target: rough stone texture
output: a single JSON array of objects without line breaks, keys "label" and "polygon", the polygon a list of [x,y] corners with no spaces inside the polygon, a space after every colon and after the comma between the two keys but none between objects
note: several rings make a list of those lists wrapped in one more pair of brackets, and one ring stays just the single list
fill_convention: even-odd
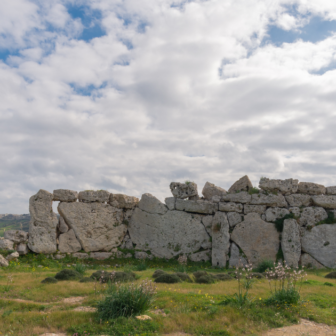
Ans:
[{"label": "rough stone texture", "polygon": [[139,199],[137,197],[129,196],[122,194],[110,194],[109,199],[109,204],[117,208],[127,209],[131,209],[135,208],[138,204],[139,203]]},{"label": "rough stone texture", "polygon": [[301,256],[300,263],[300,265],[305,267],[307,268],[311,268],[320,269],[325,268],[323,265],[313,258],[307,253],[303,253]]},{"label": "rough stone texture", "polygon": [[272,194],[267,194],[269,195],[261,193],[257,194],[252,194],[251,204],[256,205],[264,205],[272,207],[287,207],[287,203],[284,196],[280,194],[276,195]]},{"label": "rough stone texture", "polygon": [[148,254],[146,252],[142,252],[138,251],[136,252],[135,253],[135,258],[138,259],[146,259],[148,258]]},{"label": "rough stone texture", "polygon": [[197,184],[193,182],[183,183],[175,182],[171,182],[170,187],[172,193],[174,197],[181,199],[185,199],[193,196],[197,196],[198,194],[197,188]]},{"label": "rough stone texture", "polygon": [[176,198],[174,197],[169,197],[165,198],[165,203],[169,210],[175,210],[175,204]]},{"label": "rough stone texture", "polygon": [[237,181],[229,188],[228,192],[230,193],[234,193],[242,191],[249,191],[253,186],[248,176],[246,175],[245,175]]},{"label": "rough stone texture", "polygon": [[232,212],[242,212],[243,210],[243,205],[238,203],[230,202],[220,202],[219,205],[219,211]]},{"label": "rough stone texture", "polygon": [[107,252],[91,252],[90,254],[90,258],[97,260],[103,260],[107,259],[111,257],[113,253]]},{"label": "rough stone texture", "polygon": [[301,252],[300,232],[298,222],[294,219],[285,219],[284,224],[282,235],[281,245],[285,261],[288,266],[292,267],[297,268],[300,260]]},{"label": "rough stone texture", "polygon": [[329,186],[331,187],[327,187],[326,190],[326,194],[331,195],[336,195],[336,186]]},{"label": "rough stone texture", "polygon": [[68,226],[65,222],[64,218],[61,216],[59,217],[59,221],[58,228],[60,233],[65,233],[69,231],[69,227]]},{"label": "rough stone texture", "polygon": [[70,202],[76,202],[78,198],[78,192],[76,191],[64,189],[53,190],[53,201]]},{"label": "rough stone texture", "polygon": [[240,254],[239,247],[233,242],[231,245],[230,249],[230,253],[229,266],[230,268],[240,266],[240,267],[244,266],[248,264],[248,261]]},{"label": "rough stone texture", "polygon": [[89,257],[90,256],[86,253],[73,253],[72,256],[79,259],[88,259]]},{"label": "rough stone texture", "polygon": [[81,245],[77,239],[75,233],[73,229],[70,229],[69,231],[59,236],[59,243],[58,248],[61,253],[68,253],[77,252],[81,250],[82,249]]},{"label": "rough stone texture", "polygon": [[210,238],[206,231],[204,226],[201,221],[202,216],[179,211],[168,211],[163,215],[155,214],[151,214],[136,208],[130,222],[128,229],[132,242],[136,244],[136,249],[145,250],[149,250],[155,256],[169,259],[180,254],[187,254],[196,252],[202,247],[207,246],[210,240]]},{"label": "rough stone texture", "polygon": [[19,254],[18,252],[14,252],[12,253],[6,257],[6,260],[10,261],[15,259],[19,258]]},{"label": "rough stone texture", "polygon": [[164,204],[162,202],[152,195],[148,193],[144,193],[146,194],[143,194],[140,201],[138,205],[140,209],[149,213],[156,214],[165,214],[168,210],[167,206]]},{"label": "rough stone texture", "polygon": [[229,223],[226,214],[218,211],[215,215],[213,219],[212,226],[212,265],[214,266],[225,267],[228,255],[230,244]]},{"label": "rough stone texture", "polygon": [[298,188],[298,193],[312,195],[318,195],[325,194],[326,192],[326,188],[322,185],[314,183],[308,182],[300,182]]},{"label": "rough stone texture", "polygon": [[298,180],[296,179],[284,179],[286,180],[277,179],[261,178],[259,184],[259,188],[263,189],[263,190],[271,192],[278,192],[284,195],[289,195],[293,193],[296,193],[298,189]]},{"label": "rough stone texture", "polygon": [[[41,189],[37,194],[32,196],[29,201],[29,209],[31,218],[29,225],[29,234],[28,245],[29,249],[36,253],[52,253],[56,252],[56,232],[58,221],[56,214],[53,213],[52,206],[53,195],[47,191]],[[68,204],[74,204],[73,202]]]},{"label": "rough stone texture", "polygon": [[295,217],[299,218],[301,215],[301,209],[298,207],[291,207],[290,209],[289,207],[289,212],[294,214]]},{"label": "rough stone texture", "polygon": [[336,209],[336,196],[325,195],[321,195],[319,196],[313,196],[312,198],[313,202],[315,205],[330,209]]},{"label": "rough stone texture", "polygon": [[88,191],[83,191],[79,192],[78,198],[80,202],[89,203],[95,202],[104,203],[109,201],[110,194],[108,191],[104,190],[95,191],[91,190],[86,190]]},{"label": "rough stone texture", "polygon": [[258,214],[254,213],[250,213],[245,216],[244,221],[236,226],[231,234],[231,238],[243,251],[247,257],[247,258],[253,265],[257,265],[260,262],[266,259],[276,260],[276,255],[279,248],[279,234],[276,229],[274,224],[268,223],[262,220]]},{"label": "rough stone texture", "polygon": [[231,228],[243,221],[243,217],[242,214],[235,212],[228,212],[227,215],[228,220]]},{"label": "rough stone texture", "polygon": [[17,244],[18,243],[23,243],[28,241],[28,232],[20,230],[9,230],[4,232],[4,238],[9,240]]},{"label": "rough stone texture", "polygon": [[209,182],[206,182],[203,188],[202,193],[205,199],[209,201],[212,201],[212,197],[215,196],[221,196],[227,193],[225,189],[219,187]]},{"label": "rough stone texture", "polygon": [[7,260],[0,254],[0,267],[8,267],[9,264]]},{"label": "rough stone texture", "polygon": [[328,216],[326,211],[321,207],[307,207],[302,210],[301,216],[298,221],[301,226],[311,226],[327,218]]},{"label": "rough stone texture", "polygon": [[176,199],[176,210],[184,211],[189,212],[205,214],[211,214],[215,213],[218,209],[218,205],[215,203],[211,203],[213,202],[199,200],[199,201],[184,200],[180,199]]},{"label": "rough stone texture", "polygon": [[302,247],[302,251],[308,253],[315,259],[323,265],[330,268],[336,268],[336,225],[323,224],[318,226],[313,227],[310,231],[306,230],[303,237],[301,241]]},{"label": "rough stone texture", "polygon": [[128,253],[124,255],[124,258],[133,258],[133,255],[130,253]]},{"label": "rough stone texture", "polygon": [[233,202],[246,204],[244,203],[250,203],[252,198],[252,197],[248,192],[242,191],[243,192],[228,194],[224,195],[221,197],[221,201],[228,202]]},{"label": "rough stone texture", "polygon": [[17,245],[16,250],[20,255],[24,255],[28,253],[29,251],[27,244],[28,243],[21,243]]},{"label": "rough stone texture", "polygon": [[194,253],[188,256],[189,259],[194,262],[209,261],[210,259],[211,254],[211,250],[204,250],[206,251],[197,252],[199,253]]},{"label": "rough stone texture", "polygon": [[123,242],[121,246],[122,249],[133,249],[133,245],[132,241],[129,236],[128,233],[125,237]]},{"label": "rough stone texture", "polygon": [[109,251],[113,248],[119,246],[123,240],[127,230],[127,226],[123,223],[123,210],[112,207],[111,205],[99,203],[86,203],[79,202],[75,203],[59,203],[58,210],[68,224],[70,228],[74,230],[76,236],[85,252],[96,251]]},{"label": "rough stone texture", "polygon": [[209,216],[205,216],[202,218],[202,222],[206,230],[210,237],[211,236],[212,238],[212,226],[213,216],[211,215],[207,215]]},{"label": "rough stone texture", "polygon": [[288,201],[289,206],[293,207],[310,206],[312,202],[312,199],[310,195],[300,194],[293,194],[291,195],[285,196],[287,203]]},{"label": "rough stone texture", "polygon": [[64,258],[67,256],[64,254],[57,254],[53,257],[57,260],[59,260]]},{"label": "rough stone texture", "polygon": [[251,212],[257,213],[261,215],[266,211],[266,205],[246,205],[248,204],[244,205],[244,214],[253,213]]},{"label": "rough stone texture", "polygon": [[289,214],[289,210],[284,208],[268,208],[265,213],[265,217],[266,221],[270,222],[274,222],[278,219],[283,217],[288,214]]}]

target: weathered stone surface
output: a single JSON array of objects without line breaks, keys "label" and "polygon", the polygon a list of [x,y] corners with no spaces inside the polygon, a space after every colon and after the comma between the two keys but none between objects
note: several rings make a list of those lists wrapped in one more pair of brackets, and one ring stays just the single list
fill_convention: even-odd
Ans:
[{"label": "weathered stone surface", "polygon": [[15,243],[20,243],[27,242],[28,240],[28,232],[20,230],[9,230],[4,232],[4,238],[10,240]]},{"label": "weathered stone surface", "polygon": [[162,202],[152,195],[148,193],[144,193],[146,194],[143,194],[140,201],[138,205],[140,209],[149,213],[156,214],[165,214],[168,210],[167,206],[164,204]]},{"label": "weathered stone surface", "polygon": [[287,203],[283,195],[279,194],[277,195],[271,194],[267,194],[269,195],[261,193],[257,194],[252,194],[251,204],[256,205],[264,205],[272,207],[287,207]]},{"label": "weathered stone surface", "polygon": [[53,201],[70,202],[76,202],[78,198],[78,192],[76,191],[64,189],[53,190]]},{"label": "weathered stone surface", "polygon": [[109,258],[114,254],[110,252],[91,252],[90,254],[90,258],[97,260],[104,260]]},{"label": "weathered stone surface", "polygon": [[198,194],[197,188],[197,184],[193,182],[183,183],[175,182],[171,182],[170,187],[172,193],[174,197],[181,199],[185,199],[193,196],[197,196]]},{"label": "weathered stone surface", "polygon": [[285,261],[288,266],[292,267],[297,268],[300,260],[301,252],[300,232],[298,222],[294,219],[285,219],[284,224],[282,235],[281,245]]},{"label": "weathered stone surface", "polygon": [[187,199],[189,200],[199,200],[200,198],[197,194],[196,196],[192,196]]},{"label": "weathered stone surface", "polygon": [[303,251],[310,254],[311,256],[323,265],[330,268],[336,268],[336,225],[323,224],[318,226],[313,227],[310,231],[306,230],[302,238],[301,242]]},{"label": "weathered stone surface", "polygon": [[7,260],[0,254],[0,267],[8,267],[9,264]]},{"label": "weathered stone surface", "polygon": [[82,249],[81,245],[77,239],[75,233],[73,229],[70,229],[69,231],[59,236],[59,243],[58,248],[61,253],[68,253],[77,252],[81,250]]},{"label": "weathered stone surface", "polygon": [[239,203],[229,202],[220,202],[219,205],[219,211],[232,212],[242,212],[243,210],[243,205]]},{"label": "weathered stone surface", "polygon": [[129,236],[128,233],[125,237],[123,242],[121,246],[122,249],[133,249],[133,245],[132,241]]},{"label": "weathered stone surface", "polygon": [[272,208],[268,208],[265,213],[265,217],[266,221],[270,222],[274,222],[278,219],[283,217],[288,214],[289,214],[289,210],[284,208],[274,208],[270,207]]},{"label": "weathered stone surface", "polygon": [[187,257],[192,261],[195,262],[208,261],[210,260],[211,252],[211,250],[207,250],[203,251],[191,254]]},{"label": "weathered stone surface", "polygon": [[59,221],[58,228],[60,233],[65,233],[69,231],[69,227],[68,226],[65,222],[64,218],[61,216],[59,217]]},{"label": "weathered stone surface", "polygon": [[213,216],[211,215],[207,215],[209,216],[205,216],[202,218],[202,222],[206,230],[210,237],[211,236],[212,238],[212,226]]},{"label": "weathered stone surface", "polygon": [[286,200],[291,207],[297,207],[306,206],[310,206],[312,203],[312,198],[310,195],[300,194],[293,194],[291,195],[285,196]]},{"label": "weathered stone surface", "polygon": [[73,203],[65,203],[61,202],[58,207],[58,210],[68,224],[70,228],[74,230],[76,236],[81,245],[86,252],[97,251],[109,251],[113,248],[119,246],[123,240],[127,230],[127,226],[123,223],[123,210],[112,207],[111,205],[99,203],[85,203],[81,202]]},{"label": "weathered stone surface", "polygon": [[138,251],[134,253],[136,254],[134,255],[136,259],[146,259],[148,258],[148,254],[146,252],[142,252]]},{"label": "weathered stone surface", "polygon": [[298,221],[300,225],[305,226],[311,226],[327,218],[328,216],[326,211],[321,207],[307,207],[302,210],[301,215],[301,216]]},{"label": "weathered stone surface", "polygon": [[64,258],[67,256],[64,254],[58,254],[60,253],[57,254],[53,257],[57,260],[59,260]]},{"label": "weathered stone surface", "polygon": [[228,211],[227,216],[229,223],[230,227],[233,227],[243,221],[243,215],[239,213],[235,212],[229,212]]},{"label": "weathered stone surface", "polygon": [[15,259],[19,258],[19,254],[18,252],[14,252],[12,253],[6,257],[6,260],[10,261]]},{"label": "weathered stone surface", "polygon": [[53,213],[52,206],[53,195],[47,191],[41,189],[37,194],[32,196],[29,201],[29,209],[31,218],[29,225],[29,234],[28,245],[29,249],[36,253],[52,253],[56,252],[56,230],[58,223],[57,215]]},{"label": "weathered stone surface", "polygon": [[14,243],[10,240],[2,238],[0,238],[0,250],[13,250],[14,248]]},{"label": "weathered stone surface", "polygon": [[336,196],[326,195],[320,195],[318,196],[313,196],[312,199],[314,204],[318,206],[330,209],[336,209]]},{"label": "weathered stone surface", "polygon": [[276,229],[274,224],[268,223],[262,220],[258,214],[254,213],[248,213],[245,217],[243,222],[236,225],[231,235],[231,239],[241,248],[247,257],[248,261],[255,265],[266,259],[276,260],[276,255],[279,248],[279,234]]},{"label": "weathered stone surface", "polygon": [[124,255],[124,258],[131,258],[134,256],[130,253],[128,253]]},{"label": "weathered stone surface", "polygon": [[214,266],[225,267],[228,256],[230,245],[229,223],[226,214],[219,211],[215,213],[212,224],[212,265]]},{"label": "weathered stone surface", "polygon": [[85,190],[87,191],[83,191],[79,192],[78,197],[78,198],[80,202],[89,203],[95,202],[102,203],[109,202],[110,194],[108,191],[104,190],[95,191],[91,190]]},{"label": "weathered stone surface", "polygon": [[248,191],[253,188],[253,186],[248,176],[246,175],[245,175],[237,181],[229,188],[228,192],[230,193],[234,193],[242,191]]},{"label": "weathered stone surface", "polygon": [[263,189],[263,190],[271,192],[278,192],[284,195],[289,195],[293,193],[296,193],[298,189],[298,180],[296,179],[284,179],[286,180],[277,179],[261,178],[259,184],[259,188]]},{"label": "weathered stone surface", "polygon": [[139,202],[139,198],[122,194],[110,194],[109,199],[109,204],[117,208],[126,209],[131,209],[135,208],[138,204]]},{"label": "weathered stone surface", "polygon": [[312,195],[318,195],[325,194],[326,192],[326,188],[322,185],[314,183],[308,182],[300,182],[298,188],[298,193]]},{"label": "weathered stone surface", "polygon": [[225,189],[219,187],[207,181],[203,188],[202,193],[205,199],[209,201],[212,201],[212,197],[215,196],[221,196],[227,193]]},{"label": "weathered stone surface", "polygon": [[216,211],[218,210],[218,205],[215,203],[211,203],[213,202],[199,200],[199,201],[184,200],[180,199],[176,199],[176,205],[175,203],[176,210],[184,211],[189,212],[205,214],[212,214]]},{"label": "weathered stone surface", "polygon": [[251,212],[257,213],[261,215],[266,211],[266,205],[246,205],[248,204],[244,205],[244,214],[253,213]]},{"label": "weathered stone surface", "polygon": [[165,198],[165,203],[169,210],[175,210],[175,204],[176,198],[174,197],[169,197]]},{"label": "weathered stone surface", "polygon": [[289,207],[289,212],[294,214],[295,217],[299,218],[301,215],[301,209],[298,207],[291,207],[290,209]]},{"label": "weathered stone surface", "polygon": [[162,215],[148,213],[136,207],[128,228],[130,236],[137,249],[151,251],[152,255],[163,258],[171,258],[182,253],[187,254],[196,252],[210,241],[210,238],[206,231],[204,226],[201,222],[201,216],[180,211],[169,211]]},{"label": "weathered stone surface", "polygon": [[248,264],[248,262],[244,256],[240,254],[239,248],[233,241],[230,248],[230,253],[229,266],[230,268],[239,266],[242,267],[243,267]]},{"label": "weathered stone surface", "polygon": [[301,256],[300,263],[300,265],[305,267],[307,268],[311,268],[320,269],[325,268],[323,265],[313,258],[307,253],[303,253]]},{"label": "weathered stone surface", "polygon": [[228,202],[233,202],[246,204],[244,203],[250,203],[252,198],[252,196],[247,192],[243,191],[237,193],[227,194],[221,197],[221,201]]},{"label": "weathered stone surface", "polygon": [[85,253],[81,253],[77,252],[78,253],[73,253],[72,256],[79,259],[87,259],[89,258],[89,254]]},{"label": "weathered stone surface", "polygon": [[336,186],[329,186],[331,187],[327,187],[326,190],[326,194],[329,195],[336,195]]},{"label": "weathered stone surface", "polygon": [[27,244],[28,243],[19,243],[16,248],[16,250],[20,255],[24,255],[28,253],[29,251]]}]

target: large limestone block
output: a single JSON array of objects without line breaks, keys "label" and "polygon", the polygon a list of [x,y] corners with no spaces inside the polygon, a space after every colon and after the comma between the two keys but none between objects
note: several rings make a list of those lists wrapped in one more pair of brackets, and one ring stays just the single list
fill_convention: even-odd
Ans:
[{"label": "large limestone block", "polygon": [[191,254],[187,257],[192,261],[195,262],[199,262],[203,261],[205,262],[210,260],[211,254],[211,250],[207,250],[203,251]]},{"label": "large limestone block", "polygon": [[265,213],[265,217],[266,221],[270,222],[274,222],[278,219],[281,218],[290,213],[289,210],[288,210],[284,208],[273,208],[271,207],[267,209]]},{"label": "large limestone block", "polygon": [[58,219],[55,213],[53,213],[52,206],[53,195],[47,191],[41,189],[38,193],[30,198],[29,203],[29,209],[31,218],[29,225],[29,234],[28,245],[29,249],[36,253],[55,253],[57,248],[56,243],[56,231],[58,223]]},{"label": "large limestone block", "polygon": [[128,233],[125,237],[123,242],[121,246],[119,246],[123,249],[133,249],[133,245],[132,241],[129,236]]},{"label": "large limestone block", "polygon": [[251,204],[256,205],[264,205],[272,207],[287,207],[287,203],[283,195],[279,194],[278,195],[272,194],[266,194],[261,193],[257,194],[252,194]]},{"label": "large limestone block", "polygon": [[70,228],[74,230],[76,236],[85,252],[98,251],[109,251],[113,248],[119,246],[123,240],[127,230],[127,226],[123,224],[123,210],[112,207],[111,205],[99,203],[84,203],[80,202],[74,203],[62,203],[59,204],[58,209],[59,213],[63,216]]},{"label": "large limestone block", "polygon": [[313,196],[312,199],[314,204],[318,206],[330,209],[336,209],[336,196],[324,195],[320,195],[318,196]]},{"label": "large limestone block", "polygon": [[15,243],[17,244],[19,243],[23,243],[28,241],[28,232],[20,230],[9,230],[4,233],[4,238],[10,240]]},{"label": "large limestone block", "polygon": [[196,183],[192,182],[183,183],[175,182],[171,182],[170,187],[172,193],[174,197],[181,199],[185,199],[191,197],[198,196],[197,185]]},{"label": "large limestone block", "polygon": [[122,194],[110,194],[109,200],[109,204],[117,208],[127,209],[131,209],[135,208],[138,204],[139,203],[139,199],[137,197],[129,196]]},{"label": "large limestone block", "polygon": [[226,265],[230,244],[229,224],[226,213],[217,211],[213,219],[212,226],[212,266],[225,267]]},{"label": "large limestone block", "polygon": [[175,206],[176,198],[174,197],[169,197],[165,198],[165,203],[169,210],[175,210]]},{"label": "large limestone block", "polygon": [[140,209],[149,213],[156,214],[165,214],[168,210],[167,206],[164,204],[154,196],[148,193],[144,193],[146,194],[143,194],[140,201],[138,205]]},{"label": "large limestone block", "polygon": [[228,220],[231,228],[243,221],[244,218],[243,218],[242,214],[235,212],[228,212],[227,215]]},{"label": "large limestone block", "polygon": [[248,263],[248,262],[244,256],[240,253],[239,248],[233,241],[230,248],[230,252],[229,267],[231,268],[241,267],[245,267]]},{"label": "large limestone block", "polygon": [[276,255],[279,249],[279,234],[276,229],[274,224],[268,223],[262,220],[258,214],[254,213],[250,213],[245,216],[244,221],[236,226],[231,234],[231,238],[243,251],[247,257],[248,261],[255,265],[264,260],[269,259],[275,261],[276,259]]},{"label": "large limestone block", "polygon": [[312,202],[312,199],[310,195],[300,194],[294,194],[286,196],[285,195],[286,200],[291,207],[295,207],[310,206]]},{"label": "large limestone block", "polygon": [[242,191],[248,191],[253,188],[253,186],[248,176],[246,175],[245,175],[237,181],[229,188],[228,192],[230,193],[234,193]]},{"label": "large limestone block", "polygon": [[301,217],[299,219],[299,224],[302,226],[311,226],[327,218],[328,216],[327,212],[321,207],[308,207],[303,209],[301,213]]},{"label": "large limestone block", "polygon": [[307,253],[303,253],[301,256],[300,262],[301,266],[303,266],[307,268],[311,268],[320,269],[324,268],[324,266],[316,260],[313,258]]},{"label": "large limestone block", "polygon": [[336,268],[336,225],[323,224],[313,227],[310,231],[306,230],[302,238],[301,242],[303,251],[310,254],[311,256],[323,265],[330,268]]},{"label": "large limestone block", "polygon": [[104,190],[95,191],[91,190],[85,190],[87,191],[83,191],[79,192],[78,198],[80,202],[88,203],[99,202],[97,203],[102,203],[109,202],[110,194],[108,191]]},{"label": "large limestone block", "polygon": [[243,210],[243,205],[239,203],[229,202],[220,202],[219,205],[219,211],[232,212],[242,212]]},{"label": "large limestone block", "polygon": [[184,211],[188,212],[204,214],[211,214],[215,213],[218,209],[218,204],[207,201],[197,200],[199,201],[184,200],[180,199],[176,199],[176,210]]},{"label": "large limestone block", "polygon": [[8,267],[9,264],[7,260],[1,255],[0,256],[0,267]]},{"label": "large limestone block", "polygon": [[87,259],[89,258],[89,254],[85,253],[81,253],[77,252],[78,253],[73,253],[72,256],[79,259]]},{"label": "large limestone block", "polygon": [[301,209],[298,207],[290,207],[289,210],[289,212],[294,214],[295,217],[299,218],[301,215]]},{"label": "large limestone block", "polygon": [[205,199],[209,201],[212,201],[212,197],[215,196],[221,196],[227,193],[225,189],[219,187],[207,181],[203,188],[202,193]]},{"label": "large limestone block", "polygon": [[64,218],[61,216],[60,215],[58,228],[60,232],[61,233],[65,233],[69,231],[69,227],[68,226],[65,222]]},{"label": "large limestone block", "polygon": [[296,219],[285,219],[284,224],[282,235],[281,245],[285,261],[288,266],[296,268],[298,267],[299,262],[301,254],[300,230]]},{"label": "large limestone block", "polygon": [[243,191],[241,192],[235,193],[223,195],[221,198],[221,201],[228,202],[243,203],[243,204],[252,202],[251,201],[252,197],[248,192]]},{"label": "large limestone block", "polygon": [[1,238],[0,239],[0,250],[12,250],[14,249],[14,245],[13,241],[7,239]]},{"label": "large limestone block", "polygon": [[257,213],[261,215],[266,212],[266,205],[249,205],[245,204],[244,207],[244,214],[253,213],[251,212]]},{"label": "large limestone block", "polygon": [[97,260],[104,260],[109,258],[114,254],[110,252],[93,252],[91,253],[90,254],[90,258]]},{"label": "large limestone block", "polygon": [[78,198],[78,192],[76,191],[64,189],[53,190],[53,201],[70,202],[76,202]]},{"label": "large limestone block", "polygon": [[201,216],[180,211],[167,211],[164,215],[152,214],[136,208],[131,219],[128,230],[133,243],[136,244],[136,249],[145,250],[149,250],[155,256],[169,259],[180,254],[187,254],[197,252],[200,248],[209,245],[210,238],[206,231],[204,226],[201,221]]},{"label": "large limestone block", "polygon": [[329,195],[336,195],[336,186],[329,186],[331,187],[327,187],[326,190],[326,194]]},{"label": "large limestone block", "polygon": [[202,222],[206,230],[210,237],[212,237],[212,226],[213,216],[211,215],[206,216],[202,217]]},{"label": "large limestone block", "polygon": [[293,193],[296,193],[298,189],[298,180],[296,179],[284,179],[286,180],[277,179],[261,178],[259,184],[259,188],[263,189],[263,190],[271,192],[278,192],[284,195],[289,195]]},{"label": "large limestone block", "polygon": [[19,253],[18,252],[14,252],[12,253],[6,257],[6,260],[10,261],[13,260],[17,259],[19,257]]},{"label": "large limestone block", "polygon": [[59,243],[58,248],[61,253],[71,253],[80,251],[82,248],[80,244],[75,235],[74,229],[70,229],[69,231],[59,236]]},{"label": "large limestone block", "polygon": [[325,194],[326,192],[326,188],[322,185],[314,183],[308,182],[300,182],[298,188],[298,193],[312,195],[318,195]]},{"label": "large limestone block", "polygon": [[27,244],[28,243],[21,243],[17,245],[16,250],[20,255],[24,255],[28,253],[29,251]]}]

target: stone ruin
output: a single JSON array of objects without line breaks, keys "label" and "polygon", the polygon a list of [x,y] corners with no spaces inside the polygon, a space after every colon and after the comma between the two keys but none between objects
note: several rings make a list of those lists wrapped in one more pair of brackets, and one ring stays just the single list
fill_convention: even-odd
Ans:
[{"label": "stone ruin", "polygon": [[[336,268],[336,225],[322,223],[332,214],[336,216],[336,187],[325,187],[319,184],[289,179],[284,180],[261,178],[258,189],[253,187],[248,176],[244,176],[232,185],[228,191],[207,182],[202,191],[203,197],[198,196],[197,185],[192,182],[180,183],[172,182],[170,186],[173,196],[166,198],[164,203],[149,193],[143,194],[141,199],[121,194],[113,194],[104,190],[79,192],[60,189],[52,193],[42,190],[30,198],[29,207],[31,218],[28,234],[22,231],[6,231],[4,239],[0,239],[0,248],[16,249],[19,254],[25,254],[30,250],[36,253],[50,254],[52,258],[60,259],[69,254],[81,259],[90,258],[100,259],[113,258],[131,258],[151,259],[155,257],[168,259],[175,258],[182,254],[187,256],[192,261],[211,261],[213,266],[236,266],[240,259],[244,262],[248,261],[255,265],[264,260],[274,261],[282,255],[287,264],[293,267],[303,266]],[[282,233],[278,232],[274,222],[289,214],[293,218],[284,219]],[[52,209],[52,201],[59,201],[58,209],[59,219]],[[129,253],[132,249],[136,253]]]}]

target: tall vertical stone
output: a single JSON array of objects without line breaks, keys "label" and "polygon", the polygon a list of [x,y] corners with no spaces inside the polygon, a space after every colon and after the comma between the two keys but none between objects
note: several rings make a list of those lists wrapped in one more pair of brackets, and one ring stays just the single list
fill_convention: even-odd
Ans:
[{"label": "tall vertical stone", "polygon": [[300,230],[296,219],[286,219],[284,222],[284,226],[283,228],[281,245],[285,261],[288,266],[296,268],[298,267],[299,262],[301,254]]}]

